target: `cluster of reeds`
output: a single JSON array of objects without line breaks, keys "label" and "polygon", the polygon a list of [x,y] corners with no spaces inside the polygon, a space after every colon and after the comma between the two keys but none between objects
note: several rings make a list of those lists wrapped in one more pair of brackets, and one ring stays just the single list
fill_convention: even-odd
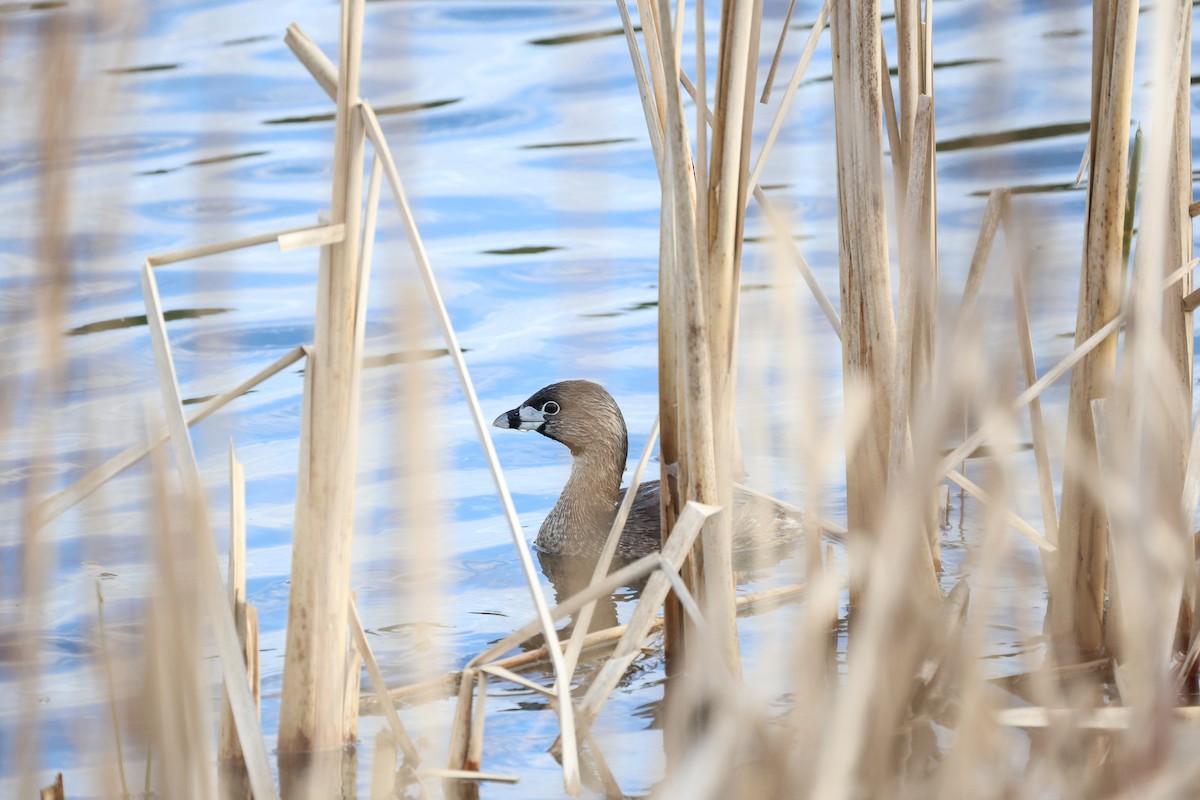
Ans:
[{"label": "cluster of reeds", "polygon": [[[333,185],[329,217],[309,226],[146,257],[141,277],[165,417],[144,440],[54,496],[30,493],[24,578],[30,634],[44,587],[37,534],[63,511],[148,454],[155,462],[154,554],[159,580],[148,617],[147,788],[169,797],[212,797],[211,746],[203,725],[197,606],[217,645],[225,690],[218,754],[226,794],[332,797],[341,781],[340,747],[357,738],[361,666],[387,724],[376,741],[371,797],[476,794],[483,782],[520,780],[484,771],[487,687],[502,680],[545,696],[557,717],[564,791],[624,796],[592,726],[648,638],[662,629],[670,663],[663,797],[1006,796],[1049,793],[1178,795],[1200,787],[1190,744],[1200,642],[1193,525],[1200,498],[1200,437],[1191,421],[1193,341],[1190,115],[1191,4],[1179,0],[1157,7],[1143,188],[1131,278],[1122,275],[1137,196],[1128,165],[1137,7],[1123,0],[1095,0],[1090,169],[1076,344],[1067,358],[1038,375],[1028,312],[1028,231],[1011,194],[999,188],[989,197],[958,309],[939,313],[933,64],[933,4],[896,0],[896,41],[884,37],[878,0],[823,0],[759,152],[753,153],[758,56],[764,31],[761,0],[728,0],[722,6],[715,71],[710,74],[703,0],[693,6],[695,61],[684,58],[685,2],[638,0],[641,38],[624,0],[616,0],[662,187],[659,311],[660,415],[632,479],[638,483],[661,435],[663,551],[609,572],[629,502],[623,505],[588,589],[549,609],[399,172],[371,104],[359,95],[363,0],[343,0],[337,66],[295,25],[286,43],[336,104]],[[385,177],[496,483],[531,596],[533,619],[450,675],[388,691],[355,607],[349,567],[364,327],[375,230]],[[744,228],[752,200],[779,236],[779,258],[798,268],[842,346],[844,393],[846,527],[820,521],[821,500],[808,492],[804,585],[736,597],[729,508],[742,461],[736,423],[739,294]],[[302,358],[306,366],[286,654],[280,715],[278,784],[259,721],[256,613],[245,597],[243,472],[230,448],[231,543],[225,584],[188,428]],[[316,337],[187,415],[180,398],[155,272],[175,263],[273,242],[283,249],[320,247]],[[839,305],[832,303],[758,181],[824,31],[832,44],[839,216]],[[1014,531],[1038,547],[1049,599],[1050,649],[1012,695],[996,692],[981,663],[989,616],[1002,603],[995,586]],[[1006,240],[1010,277],[1022,390],[1014,395],[986,364],[976,312],[998,231]],[[782,622],[788,671],[785,709],[747,683],[738,642],[738,609],[798,597]],[[938,503],[949,480],[985,508],[972,583],[942,591]],[[409,733],[397,704],[443,693],[457,697],[449,741],[430,748]],[[1042,526],[1012,511],[1014,432],[1028,413]],[[800,461],[810,476],[822,469],[831,445],[811,404],[796,396]],[[595,602],[639,578],[649,578],[625,626],[589,633]],[[1065,449],[1051,443],[1038,398],[1070,370],[1071,390]],[[831,636],[845,586],[853,609],[843,676]],[[52,348],[64,298],[53,280],[39,296]],[[584,651],[604,644],[612,649],[581,692],[572,691]],[[114,701],[114,792],[129,795]],[[968,479],[961,464],[985,444],[991,454],[982,481]],[[436,519],[414,485],[408,514],[414,530]],[[49,172],[41,212],[53,218],[65,192]],[[822,537],[846,544],[849,572],[844,579]],[[170,515],[169,472],[177,473],[185,515]],[[413,379],[400,394],[406,408],[420,409],[423,384]],[[550,664],[550,685],[516,671],[542,659]],[[784,49],[787,20],[762,94],[765,102]],[[561,642],[555,624],[574,614],[574,632]],[[537,633],[549,644],[510,655]],[[448,754],[445,768],[428,766],[430,752]],[[954,445],[965,408],[972,427]],[[895,53],[898,82],[888,75],[888,47]],[[50,231],[47,263],[60,263]],[[42,796],[64,796],[61,779]]]}]

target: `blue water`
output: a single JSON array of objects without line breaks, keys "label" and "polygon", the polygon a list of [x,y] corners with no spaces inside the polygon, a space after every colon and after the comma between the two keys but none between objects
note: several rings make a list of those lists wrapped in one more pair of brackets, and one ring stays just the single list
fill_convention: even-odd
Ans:
[{"label": "blue water", "polygon": [[[40,183],[46,174],[33,93],[45,88],[37,43],[51,16],[80,20],[71,204],[63,217],[70,275],[65,331],[144,314],[138,271],[146,254],[313,223],[329,202],[333,122],[303,120],[330,113],[333,106],[281,42],[293,20],[333,55],[338,14],[333,4],[239,0],[140,4],[103,19],[84,9],[21,10],[8,14],[0,61],[7,81],[0,162],[0,625],[0,795],[18,792],[17,737],[34,737],[32,769],[40,786],[62,770],[70,798],[104,796],[112,744],[98,640],[95,586],[100,585],[121,703],[132,710],[141,692],[142,615],[155,581],[147,469],[133,468],[39,534],[46,559],[44,606],[36,620],[37,680],[23,684],[11,645],[22,614],[25,493],[60,488],[145,434],[145,414],[160,404],[147,328],[136,324],[62,338],[67,383],[48,403],[35,399],[36,317],[29,298],[47,268],[38,244]],[[429,106],[381,115],[485,412],[494,416],[552,380],[584,376],[608,385],[624,410],[636,459],[655,413],[658,185],[624,38],[612,35],[559,44],[545,41],[620,27],[616,7],[609,2],[410,2],[367,4],[362,92],[376,107]],[[375,652],[391,686],[422,678],[413,654],[427,655],[436,671],[455,667],[531,615],[529,599],[450,360],[436,352],[421,360],[364,369],[353,586]],[[938,140],[1088,120],[1091,7],[1066,0],[992,11],[965,1],[934,5]],[[1071,187],[1087,135],[1077,132],[938,154],[940,292],[945,310],[957,305],[988,190],[1001,185],[1060,188],[1023,194],[1015,201],[1033,222],[1032,312],[1039,370],[1067,353],[1075,306],[1084,193]],[[159,269],[159,286],[165,310],[221,309],[167,324],[184,398],[215,395],[312,336],[317,253],[265,246]],[[193,433],[221,549],[226,535],[226,450],[231,437],[247,470],[248,598],[260,612],[264,726],[273,742],[282,672],[302,379],[299,363],[233,403]],[[746,244],[743,295],[742,431],[752,483],[802,504],[804,479],[789,428],[793,404],[779,376],[795,355],[774,345],[789,331],[803,336],[813,382],[805,386],[832,430],[840,427],[841,381],[837,342],[793,269],[773,264],[768,244]],[[824,36],[763,178],[772,200],[792,215],[795,233],[827,294],[837,298],[836,194],[828,39]],[[499,683],[490,690],[483,769],[521,775],[517,787],[487,786],[486,797],[552,797],[561,794],[560,772],[547,751],[557,727],[539,696]],[[428,314],[417,313],[418,339],[403,335],[404,294],[420,291],[404,232],[386,194],[380,213],[366,350],[378,358],[443,347]],[[662,696],[659,657],[648,655],[601,715],[596,734],[627,793],[644,793],[661,774],[660,741],[646,711]],[[1035,552],[1016,538],[1001,592],[1010,601],[991,637],[996,673],[1018,672],[1039,631],[1042,600]],[[566,451],[539,437],[510,434],[495,441],[529,538],[557,494],[568,466]],[[429,536],[438,560],[418,563],[401,508],[416,425],[437,445],[429,463],[442,515]],[[765,698],[784,684],[763,655],[790,617],[786,609],[743,623],[748,674],[759,672]],[[452,705],[443,701],[404,713],[438,764]],[[945,532],[946,584],[967,573],[975,509],[968,503],[966,522]],[[404,420],[396,398],[418,364],[429,384],[425,414]],[[843,515],[840,456],[834,454],[817,480],[827,515]],[[787,4],[768,1],[761,80]],[[419,608],[408,591],[419,576],[442,587],[442,602]],[[790,561],[756,576],[742,592],[787,582],[797,571]],[[140,786],[145,739],[127,735],[126,768]],[[1049,426],[1061,436],[1065,414],[1061,389],[1047,394]],[[780,90],[808,30],[792,30]],[[1015,498],[1026,518],[1039,519],[1035,491]],[[1002,296],[1008,280],[996,258],[988,290]],[[16,729],[31,692],[36,713],[33,731]],[[746,235],[764,236],[769,227],[752,207]],[[372,748],[362,747],[359,790],[365,792]],[[793,21],[809,22],[817,3],[800,0]],[[359,731],[368,744],[383,722],[368,716]],[[202,667],[216,699],[215,661]],[[778,99],[757,113],[762,132]]]}]

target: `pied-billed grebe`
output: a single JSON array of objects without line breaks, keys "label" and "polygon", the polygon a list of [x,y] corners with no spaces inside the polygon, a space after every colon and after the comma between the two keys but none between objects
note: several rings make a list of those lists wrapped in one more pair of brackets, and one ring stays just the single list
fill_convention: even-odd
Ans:
[{"label": "pied-billed grebe", "polygon": [[[542,524],[534,544],[543,551],[559,555],[596,557],[601,551],[625,491],[620,488],[628,452],[627,428],[621,412],[611,395],[600,385],[586,380],[569,380],[543,387],[517,407],[495,418],[494,427],[534,431],[567,445],[573,456],[570,476],[556,504]],[[792,538],[801,530],[800,516],[741,489],[735,492],[734,513],[734,550],[746,550]],[[616,552],[621,559],[637,558],[660,549],[659,480],[640,483]]]}]

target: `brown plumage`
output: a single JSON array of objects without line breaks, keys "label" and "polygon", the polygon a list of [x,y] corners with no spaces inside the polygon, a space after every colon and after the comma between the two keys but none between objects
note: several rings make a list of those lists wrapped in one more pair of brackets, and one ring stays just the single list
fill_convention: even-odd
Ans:
[{"label": "brown plumage", "polygon": [[[567,556],[597,556],[602,549],[625,491],[620,486],[628,453],[628,435],[623,416],[611,395],[600,385],[586,380],[569,380],[544,387],[515,408],[495,418],[494,427],[531,430],[567,445],[573,456],[571,474],[555,506],[543,521],[534,545],[546,552]],[[747,550],[793,538],[801,529],[799,516],[745,491],[734,492],[734,550]],[[637,558],[660,549],[659,480],[640,483],[617,549],[617,556],[624,560]]]}]

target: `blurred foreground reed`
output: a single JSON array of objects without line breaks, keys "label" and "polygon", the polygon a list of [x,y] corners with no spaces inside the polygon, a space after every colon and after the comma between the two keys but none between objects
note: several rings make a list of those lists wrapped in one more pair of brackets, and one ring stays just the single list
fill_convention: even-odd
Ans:
[{"label": "blurred foreground reed", "polygon": [[[549,609],[399,168],[371,103],[358,94],[364,13],[362,0],[343,0],[337,65],[294,25],[285,42],[336,106],[331,213],[311,225],[147,256],[140,274],[163,404],[147,410],[146,445],[136,445],[57,494],[35,479],[25,485],[18,640],[28,688],[37,684],[36,638],[49,585],[41,531],[112,476],[149,455],[153,505],[144,512],[156,579],[144,622],[146,652],[133,655],[147,686],[135,710],[119,701],[101,613],[98,660],[108,676],[113,713],[106,795],[328,797],[346,789],[341,745],[356,742],[362,669],[387,723],[375,742],[370,796],[471,796],[522,776],[488,773],[487,694],[493,682],[511,682],[544,697],[557,722],[564,791],[623,795],[593,726],[629,667],[660,628],[668,657],[662,797],[1051,796],[1185,796],[1200,790],[1195,709],[1200,638],[1194,527],[1200,496],[1200,438],[1192,421],[1193,326],[1190,117],[1191,3],[1156,5],[1149,88],[1132,84],[1139,9],[1127,2],[1095,0],[1087,199],[1078,314],[1071,354],[1039,375],[1029,315],[1033,236],[1018,197],[1001,187],[990,194],[961,292],[939,278],[933,3],[896,0],[894,42],[884,35],[879,0],[831,0],[787,12],[815,20],[785,89],[772,86],[789,28],[766,30],[761,0],[729,0],[721,6],[715,70],[710,70],[704,1],[638,0],[636,26],[625,0],[616,0],[662,189],[659,277],[659,418],[663,551],[609,573],[603,564],[588,591]],[[421,684],[388,689],[355,605],[350,564],[363,338],[379,205],[400,214],[425,302],[404,291],[395,308],[403,334],[416,343],[420,315],[432,311],[482,444],[530,593],[530,622],[448,675],[426,658]],[[305,383],[288,627],[275,766],[260,724],[256,612],[245,598],[243,470],[230,450],[231,552],[218,554],[188,427],[302,358]],[[316,337],[187,415],[181,400],[155,274],[171,265],[264,244],[319,250]],[[750,346],[771,351],[794,406],[791,432],[809,529],[797,548],[803,583],[737,598],[728,506],[756,431],[738,429],[738,385],[755,380],[737,362]],[[838,207],[838,304],[830,300],[790,232],[794,222],[761,191],[772,149],[821,36],[831,39]],[[78,89],[67,34],[47,26],[43,53],[56,89],[40,97],[46,168],[37,205],[46,271],[33,298],[40,365],[30,398],[51,405],[62,399],[64,289],[72,279],[55,222],[68,214],[70,109]],[[798,270],[841,347],[844,409],[833,428],[806,395],[816,334],[799,323],[802,308],[779,307],[780,339],[739,342],[743,244],[748,214],[761,214],[777,234],[776,270]],[[1016,550],[1033,545],[1049,600],[1044,658],[1017,677],[993,681],[984,666],[988,620],[1009,602],[999,579]],[[971,548],[971,580],[943,586],[940,516],[950,483],[981,503],[985,530]],[[787,690],[765,698],[739,643],[739,607],[779,605],[769,657],[786,677]],[[401,488],[407,531],[431,567],[442,557],[426,533],[441,524],[434,487],[418,481]],[[645,585],[626,625],[588,633],[593,604],[638,579]],[[818,476],[845,459],[846,527],[824,521]],[[217,742],[207,732],[211,690],[200,666],[210,630],[226,687]],[[1069,420],[1060,441],[1042,416],[1041,394],[1070,371]],[[1005,345],[989,344],[983,284],[1008,286]],[[755,153],[759,52],[776,52],[761,96],[778,95],[775,116]],[[36,791],[27,738],[4,752],[25,797]],[[1146,92],[1144,165],[1130,164],[1132,106]],[[426,381],[417,368],[395,398],[405,413],[420,414]],[[455,696],[453,718],[436,720],[396,703]],[[428,474],[433,444],[419,440],[405,450],[409,474]],[[432,578],[405,598],[421,608],[449,600]],[[1020,517],[1012,500],[1028,488],[1039,498],[1041,524]],[[1034,454],[1032,472],[1013,466],[1026,424]],[[842,671],[837,626],[844,601],[851,606]],[[585,619],[564,642],[555,626],[573,613]],[[25,701],[19,726],[36,728],[37,704]],[[964,463],[984,449],[983,472],[968,477]],[[144,776],[127,767],[128,746],[136,747]],[[538,633],[548,645],[511,654]],[[582,662],[605,659],[581,684]],[[549,671],[525,676],[517,670],[546,661]],[[425,730],[450,728],[435,745]]]}]

